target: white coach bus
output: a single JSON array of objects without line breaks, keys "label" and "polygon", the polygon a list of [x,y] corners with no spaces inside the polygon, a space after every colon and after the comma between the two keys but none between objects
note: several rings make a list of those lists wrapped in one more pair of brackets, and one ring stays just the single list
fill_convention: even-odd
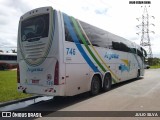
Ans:
[{"label": "white coach bus", "polygon": [[117,83],[144,75],[144,62],[145,52],[143,48],[136,44],[123,38],[98,28],[81,21],[64,13],[55,10],[51,7],[43,7],[32,10],[21,16],[19,23],[18,38],[18,68],[17,73],[18,91],[26,93],[43,95],[60,96],[71,96],[85,92],[89,91],[93,95],[97,95],[102,88],[105,92],[111,88],[111,85]]}]

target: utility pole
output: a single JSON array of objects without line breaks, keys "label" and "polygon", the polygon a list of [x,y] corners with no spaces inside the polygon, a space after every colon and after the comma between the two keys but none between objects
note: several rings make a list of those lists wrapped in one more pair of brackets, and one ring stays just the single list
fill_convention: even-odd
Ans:
[{"label": "utility pole", "polygon": [[154,31],[150,31],[149,28],[150,25],[156,26],[152,23],[149,23],[149,18],[152,17],[154,20],[155,18],[154,16],[149,16],[147,9],[146,5],[145,7],[144,5],[144,10],[141,18],[135,18],[139,21],[140,19],[142,20],[141,24],[140,24],[135,27],[141,28],[141,32],[137,33],[138,35],[141,34],[141,38],[140,45],[144,47],[147,53],[147,58],[153,58],[152,50],[151,45],[149,33],[154,33]]}]

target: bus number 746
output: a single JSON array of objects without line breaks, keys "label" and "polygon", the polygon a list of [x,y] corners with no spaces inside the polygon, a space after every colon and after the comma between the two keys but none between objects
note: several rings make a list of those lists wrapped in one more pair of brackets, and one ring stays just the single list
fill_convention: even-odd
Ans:
[{"label": "bus number 746", "polygon": [[67,50],[67,55],[75,55],[76,54],[75,49],[76,48],[66,48]]}]

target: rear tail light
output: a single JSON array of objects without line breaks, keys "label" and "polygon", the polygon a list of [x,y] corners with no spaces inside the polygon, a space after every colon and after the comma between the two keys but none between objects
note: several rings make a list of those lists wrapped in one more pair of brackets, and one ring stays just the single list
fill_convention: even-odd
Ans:
[{"label": "rear tail light", "polygon": [[17,83],[20,83],[20,76],[19,65],[17,65]]},{"label": "rear tail light", "polygon": [[55,67],[54,76],[54,85],[59,85],[59,64],[57,60]]}]

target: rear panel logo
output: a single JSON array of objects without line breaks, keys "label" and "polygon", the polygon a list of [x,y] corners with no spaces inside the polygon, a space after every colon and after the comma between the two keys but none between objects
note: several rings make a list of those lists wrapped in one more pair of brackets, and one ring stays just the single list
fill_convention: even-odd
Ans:
[{"label": "rear panel logo", "polygon": [[32,72],[30,73],[37,72],[42,72],[43,70],[43,68],[29,68],[28,67],[27,72]]}]

